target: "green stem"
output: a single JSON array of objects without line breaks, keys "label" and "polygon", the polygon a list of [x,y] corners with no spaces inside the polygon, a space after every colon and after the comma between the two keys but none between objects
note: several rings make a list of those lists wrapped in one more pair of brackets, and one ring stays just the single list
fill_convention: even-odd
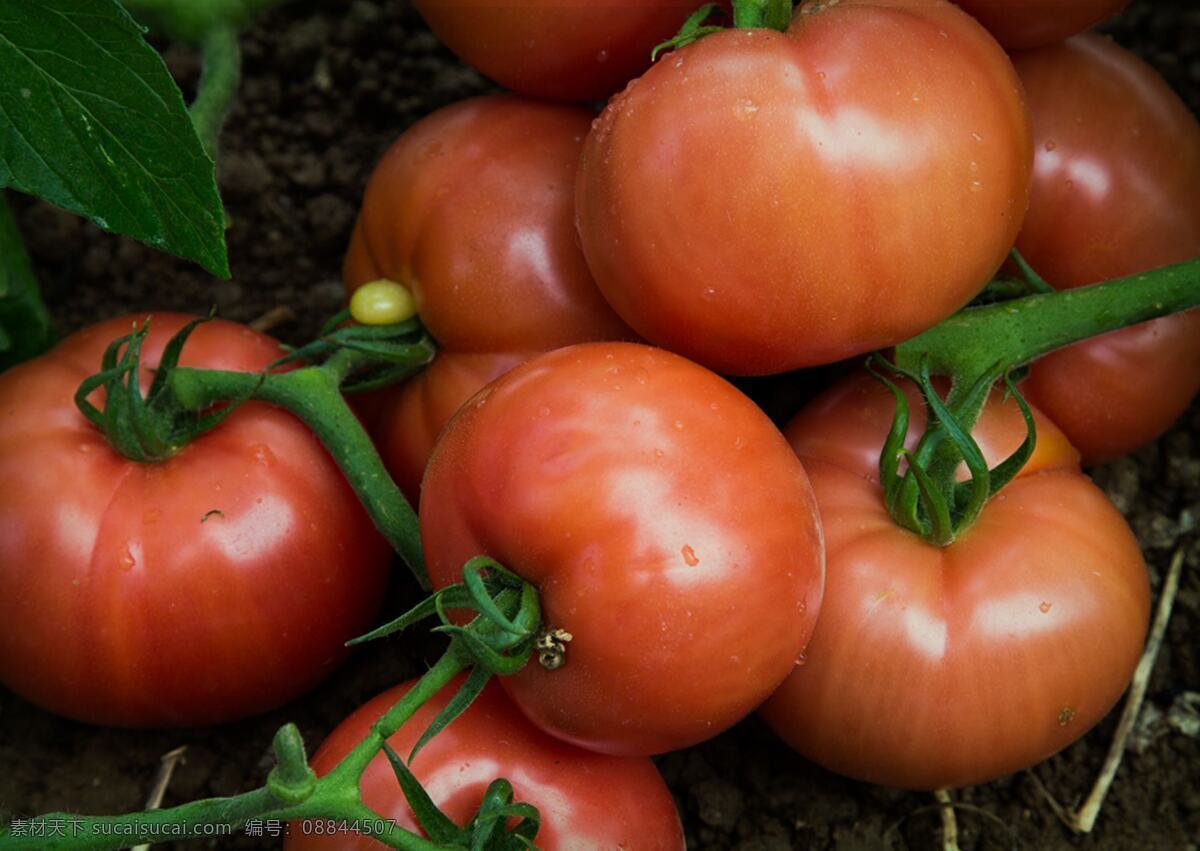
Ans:
[{"label": "green stem", "polygon": [[792,0],[733,0],[734,28],[767,28],[782,32],[789,27],[793,6]]},{"label": "green stem", "polygon": [[421,707],[457,675],[467,667],[467,661],[451,647],[403,698],[373,724],[367,737],[354,748],[327,776],[353,782],[355,789],[364,771],[382,747],[384,742],[398,731],[401,726]]},{"label": "green stem", "polygon": [[1046,294],[1037,294],[1006,302],[964,310],[922,334],[895,347],[895,364],[915,372],[926,359],[931,373],[951,376],[954,381],[948,406],[955,411],[956,392],[961,398],[978,378],[990,374],[1000,374],[1074,342],[1200,305],[1200,257],[1183,263],[1090,286]]},{"label": "green stem", "polygon": [[208,34],[221,27],[229,27],[236,31],[242,28],[257,14],[273,6],[281,4],[282,0],[121,0],[122,4],[131,15],[171,38],[201,47]]},{"label": "green stem", "polygon": [[232,106],[240,82],[241,66],[241,57],[237,30],[231,25],[219,25],[208,31],[201,42],[202,70],[196,97],[189,110],[192,121],[209,155],[215,160],[221,130]]},{"label": "green stem", "polygon": [[266,375],[190,368],[177,368],[171,372],[170,380],[173,391],[182,404],[196,412],[223,401],[247,396],[288,410],[309,426],[333,457],[379,530],[405,561],[423,589],[430,588],[420,543],[418,518],[405,497],[388,473],[364,428],[346,403],[339,389],[341,380],[361,358],[355,352],[343,350],[319,367],[307,367],[289,372]]},{"label": "green stem", "polygon": [[0,370],[37,355],[48,349],[54,339],[53,325],[48,310],[41,298],[37,280],[33,273],[21,235],[3,192],[0,192]]}]

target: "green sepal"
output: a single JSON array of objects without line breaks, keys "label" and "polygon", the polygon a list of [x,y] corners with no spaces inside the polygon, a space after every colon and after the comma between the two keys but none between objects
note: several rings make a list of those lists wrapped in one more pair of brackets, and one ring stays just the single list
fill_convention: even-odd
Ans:
[{"label": "green sepal", "polygon": [[458,584],[446,588],[434,593],[403,614],[391,621],[364,634],[346,642],[346,646],[353,646],[388,636],[401,631],[421,621],[438,614],[439,599],[446,598],[450,608],[463,608],[471,603],[471,598],[464,585]]},{"label": "green sepal", "polygon": [[465,845],[469,838],[467,831],[459,827],[433,802],[428,793],[399,756],[385,741],[382,748],[388,759],[403,793],[418,823],[429,839],[442,845],[457,847]]},{"label": "green sepal", "polygon": [[1037,434],[1036,423],[1031,409],[1026,400],[1017,388],[1011,375],[1005,374],[1004,379],[1007,392],[1016,402],[1021,412],[1026,425],[1027,433],[1021,445],[1007,458],[990,471],[990,496],[996,494],[1016,476],[1028,461],[1036,447]]},{"label": "green sepal", "polygon": [[716,14],[724,15],[724,9],[717,3],[707,3],[699,8],[689,16],[676,34],[671,38],[655,46],[651,53],[651,61],[656,61],[659,54],[665,50],[672,50],[681,48],[694,42],[706,35],[724,30],[724,26],[711,25],[705,26],[704,22]]},{"label": "green sepal", "polygon": [[482,666],[475,666],[455,694],[437,715],[412,748],[408,761],[412,762],[423,747],[435,736],[468,709],[483,690],[493,673]]},{"label": "green sepal", "polygon": [[909,463],[909,471],[916,483],[922,506],[924,507],[929,524],[929,531],[925,537],[936,545],[942,545],[953,540],[954,534],[954,526],[946,500],[922,465],[916,459],[915,453],[906,450],[905,455]]},{"label": "green sepal", "polygon": [[489,587],[481,572],[485,570],[496,572],[502,571],[510,577],[521,581],[494,560],[484,556],[475,556],[464,565],[463,571],[464,583],[478,611],[488,618],[502,630],[517,637],[527,637],[531,631],[516,624],[497,606],[493,596],[499,589]]}]

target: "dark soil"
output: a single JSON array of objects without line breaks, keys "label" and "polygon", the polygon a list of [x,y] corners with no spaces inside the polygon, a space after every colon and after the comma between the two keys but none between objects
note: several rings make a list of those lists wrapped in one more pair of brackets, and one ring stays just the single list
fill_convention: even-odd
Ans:
[{"label": "dark soil", "polygon": [[[202,312],[214,301],[225,317],[249,321],[282,304],[297,317],[275,330],[288,341],[301,342],[341,303],[339,267],[361,192],[374,162],[401,130],[438,106],[492,87],[441,47],[406,3],[389,0],[356,0],[346,3],[293,2],[264,16],[246,36],[243,96],[221,141],[221,183],[230,218],[231,281],[217,283],[192,266],[108,234],[43,204],[19,202],[20,221],[61,330],[68,331],[101,317],[160,308]],[[270,766],[270,738],[281,722],[295,720],[311,747],[356,706],[387,686],[421,672],[440,650],[439,640],[414,638],[362,651],[313,693],[267,716],[214,729],[146,733],[94,728],[53,717],[0,689],[0,817],[58,810],[107,814],[141,808],[163,753],[187,744],[186,760],[172,780],[166,804],[243,791],[260,784]],[[690,847],[720,849],[923,849],[940,847],[940,822],[931,797],[859,784],[817,769],[783,747],[754,719],[709,743],[658,761],[682,811]],[[1057,821],[1028,772],[955,794],[972,807],[959,813],[962,849],[1197,849],[1200,842],[1200,742],[1160,722],[1147,726],[1138,752],[1129,751],[1094,834],[1076,838]],[[1164,714],[1183,692],[1200,690],[1200,546],[1194,532],[1200,509],[1200,407],[1153,447],[1094,472],[1135,527],[1147,555],[1155,588],[1175,547],[1188,547],[1187,568],[1174,617],[1148,692],[1148,703]],[[1190,0],[1136,0],[1111,31],[1158,67],[1194,111],[1200,111],[1200,12]],[[1116,719],[1111,717],[1076,745],[1032,771],[1059,799],[1070,805],[1085,793],[1104,755]],[[199,66],[190,51],[169,45],[167,61],[186,89],[194,85]],[[262,847],[262,841],[238,837],[188,847]]]}]

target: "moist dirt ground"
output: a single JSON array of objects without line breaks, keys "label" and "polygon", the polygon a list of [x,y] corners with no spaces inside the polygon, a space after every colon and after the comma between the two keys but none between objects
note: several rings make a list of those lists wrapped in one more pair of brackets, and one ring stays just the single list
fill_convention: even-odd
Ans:
[{"label": "moist dirt ground", "polygon": [[[293,315],[273,331],[288,342],[303,342],[341,304],[340,264],[366,178],[385,148],[412,122],[444,104],[493,88],[439,45],[407,3],[396,0],[355,0],[348,2],[291,2],[261,17],[244,37],[245,77],[239,102],[220,142],[220,183],[228,211],[232,281],[215,281],[193,266],[108,234],[51,207],[18,198],[15,205],[37,270],[62,332],[111,315],[165,308],[201,313],[214,303],[224,317],[247,322],[281,306]],[[0,688],[0,818],[50,811],[113,813],[141,808],[163,754],[183,744],[188,750],[168,789],[165,804],[244,791],[260,784],[271,765],[269,742],[280,723],[295,720],[312,748],[353,709],[380,690],[421,672],[441,652],[441,640],[415,636],[362,649],[315,691],[268,715],[216,728],[152,732],[96,728],[56,718]],[[927,849],[940,847],[940,819],[931,796],[864,785],[830,774],[788,751],[754,718],[706,744],[657,760],[677,799],[690,849]],[[962,849],[1195,849],[1200,847],[1200,742],[1160,720],[1142,726],[1138,747],[1128,753],[1093,834],[1076,837],[1061,825],[1038,790],[1036,779],[1067,805],[1084,795],[1104,757],[1115,722],[1115,712],[1077,744],[1028,772],[954,793],[966,806],[958,813]],[[1154,446],[1092,472],[1128,517],[1144,547],[1156,593],[1173,551],[1183,547],[1187,563],[1175,614],[1149,687],[1148,704],[1164,716],[1200,687],[1200,540],[1194,532],[1200,512],[1200,406]],[[1160,70],[1194,112],[1200,110],[1200,7],[1191,0],[1135,0],[1110,32]],[[789,415],[812,380],[787,377],[744,384],[776,418]],[[194,87],[199,68],[195,53],[177,45],[159,44],[186,93]],[[236,837],[195,841],[179,847],[255,848],[279,841]],[[393,612],[408,601],[409,592],[396,588],[385,605]]]}]

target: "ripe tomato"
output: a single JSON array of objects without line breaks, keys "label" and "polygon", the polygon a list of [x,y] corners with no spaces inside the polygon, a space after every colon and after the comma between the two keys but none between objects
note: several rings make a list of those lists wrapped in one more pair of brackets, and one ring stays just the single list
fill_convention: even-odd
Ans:
[{"label": "ripe tomato", "polygon": [[442,350],[425,370],[402,385],[383,395],[372,432],[378,449],[391,475],[414,504],[418,501],[422,477],[440,431],[462,405],[489,382],[536,354],[528,352],[502,353],[462,353]]},{"label": "ripe tomato", "polygon": [[468,4],[455,0],[416,0],[415,5],[436,35],[463,60],[502,85],[523,95],[561,100],[591,101],[604,99],[650,65],[652,48],[675,34],[686,19],[702,4],[685,0],[608,0],[600,4],[585,0],[484,0]]},{"label": "ripe tomato", "polygon": [[[304,425],[287,413],[264,404],[247,403],[217,427],[162,463],[140,464],[121,458],[72,402],[80,381],[98,371],[105,346],[131,329],[132,316],[99,323],[70,337],[46,355],[0,375],[0,607],[0,681],[26,698],[61,715],[94,723],[128,726],[196,725],[219,722],[271,709],[307,690],[344,657],[343,642],[364,630],[376,610],[389,566],[390,552],[325,450]],[[230,322],[214,321],[198,327],[183,350],[183,365],[257,371],[283,353],[276,341]],[[165,344],[189,317],[158,313],[143,349],[143,387]]]},{"label": "ripe tomato", "polygon": [[435,365],[400,389],[388,392],[371,418],[386,463],[409,497],[414,499],[435,437],[453,412],[486,383],[534,353],[577,342],[632,337],[598,292],[579,248],[573,222],[573,188],[582,142],[592,116],[586,110],[499,96],[468,100],[441,110],[412,126],[387,152],[369,182],[343,271],[348,291],[382,276],[408,286],[414,293],[420,317],[441,348]]},{"label": "ripe tomato", "polygon": [[813,627],[822,594],[823,571],[820,529],[804,471],[766,416],[724,380],[675,355],[633,343],[577,345],[537,357],[497,380],[460,410],[440,438],[422,487],[421,528],[430,576],[436,588],[460,579],[463,562],[480,552],[496,559],[540,588],[545,624],[572,634],[564,667],[550,672],[533,663],[502,683],[533,723],[561,738],[603,753],[650,754],[679,748],[717,734],[756,707],[789,672]]},{"label": "ripe tomato", "polygon": [[[1056,46],[1018,55],[1014,60],[1027,90],[1035,136],[1035,170],[1030,209],[1016,244],[1032,266],[1055,288],[1071,288],[1179,262],[1200,255],[1200,125],[1157,73],[1137,58],[1105,38],[1088,34]],[[1061,349],[1034,363],[1025,393],[1063,429],[1089,464],[1118,457],[1161,435],[1182,413],[1200,388],[1200,310],[1191,310]]]},{"label": "ripe tomato", "polygon": [[980,26],[958,9],[940,0],[846,0],[799,6],[788,31],[736,30],[713,34],[663,59],[610,103],[585,145],[576,198],[584,254],[601,289],[620,315],[645,338],[726,373],[762,374],[828,362],[899,342],[934,324],[970,300],[1005,259],[1026,207],[1032,151],[1019,83],[1006,56]]},{"label": "ripe tomato", "polygon": [[1127,5],[1128,0],[955,0],[956,4],[976,18],[1007,50],[1022,50],[1051,45],[1090,28],[1117,13]]},{"label": "ripe tomato", "polygon": [[[980,518],[950,546],[939,549],[893,523],[884,506],[877,465],[894,406],[890,392],[865,375],[838,385],[799,414],[786,431],[810,475],[824,522],[828,570],[826,597],[806,658],[762,709],[770,726],[803,755],[839,773],[883,785],[928,789],[981,783],[1045,759],[1082,735],[1110,709],[1126,686],[1139,656],[1149,616],[1148,581],[1137,543],[1118,511],[1078,468],[1078,454],[1048,419],[1037,413],[1038,447],[1019,475],[986,505]],[[1001,402],[998,393],[990,400],[974,433],[991,466],[1008,456],[1023,440],[1026,428],[1014,401]],[[908,387],[912,418],[908,446],[913,446],[924,426],[924,413],[916,393]]]},{"label": "ripe tomato", "polygon": [[[465,825],[478,809],[489,782],[503,776],[514,785],[515,800],[536,805],[543,821],[535,841],[541,849],[617,849],[675,851],[684,847],[682,830],[671,794],[650,759],[596,755],[544,735],[518,712],[497,684],[490,684],[468,710],[426,745],[409,767],[436,803],[456,824]],[[357,710],[336,728],[312,759],[312,766],[319,776],[328,772],[366,736],[372,724],[413,686],[414,680],[386,691]],[[420,832],[386,756],[380,753],[365,770],[361,785],[363,803],[401,827]],[[381,847],[374,839],[348,832],[325,836],[304,834],[302,825],[290,824],[287,851],[356,851]],[[424,706],[387,742],[405,760],[417,739],[447,702],[452,691],[449,686]]]}]

